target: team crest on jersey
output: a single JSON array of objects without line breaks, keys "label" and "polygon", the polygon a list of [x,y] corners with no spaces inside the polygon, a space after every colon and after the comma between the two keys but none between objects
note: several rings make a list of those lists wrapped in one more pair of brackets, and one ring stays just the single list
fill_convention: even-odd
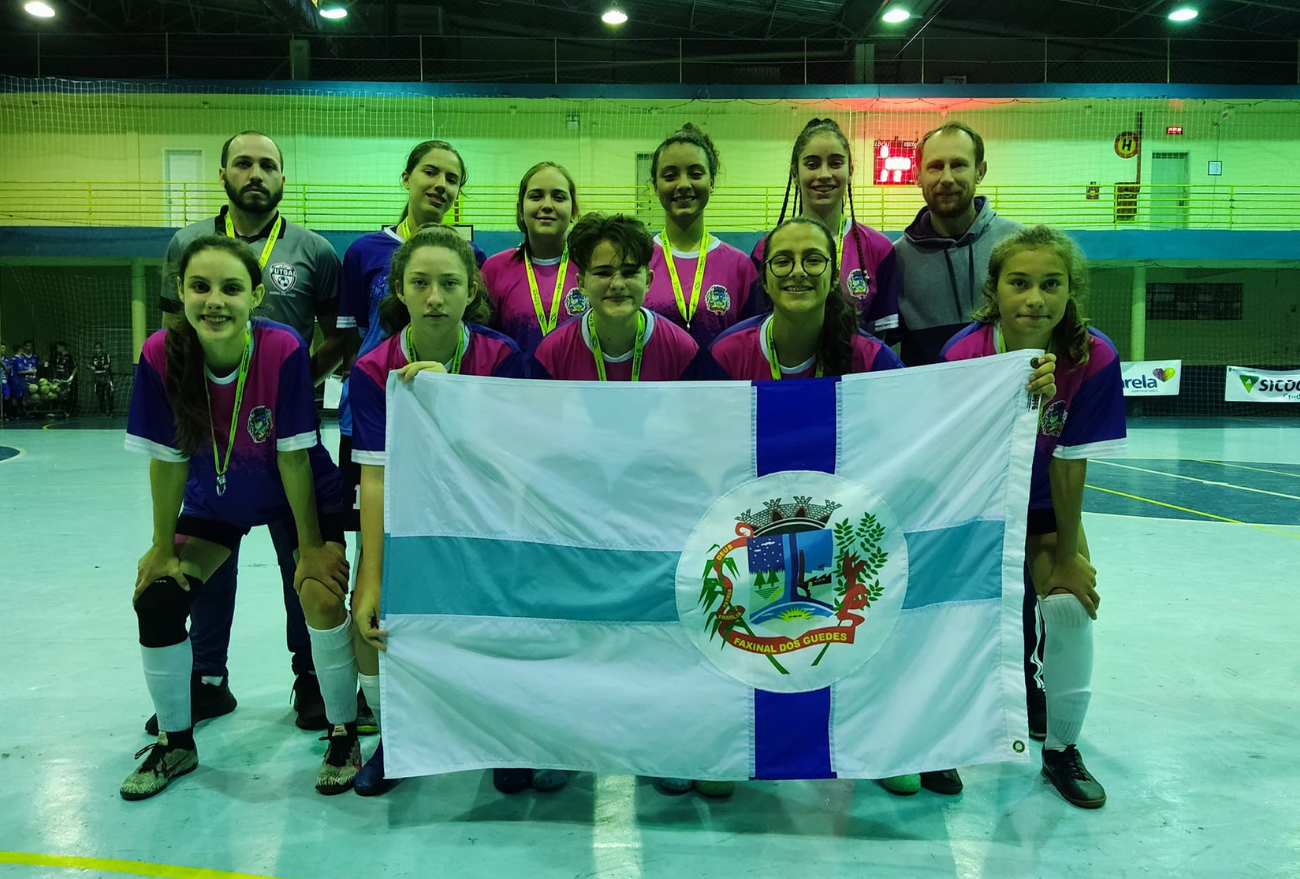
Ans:
[{"label": "team crest on jersey", "polygon": [[754,479],[728,492],[700,520],[679,560],[676,583],[678,614],[688,637],[723,672],[753,687],[780,692],[802,692],[826,687],[858,669],[886,641],[896,622],[907,590],[907,545],[893,512],[879,497],[862,485],[831,474],[791,470]]},{"label": "team crest on jersey", "polygon": [[869,280],[864,272],[860,269],[853,269],[847,276],[846,286],[850,296],[856,299],[863,299],[869,294]]},{"label": "team crest on jersey", "polygon": [[1068,408],[1065,400],[1058,400],[1047,407],[1042,412],[1040,421],[1042,434],[1054,437],[1060,437],[1068,416]]},{"label": "team crest on jersey", "polygon": [[721,285],[713,285],[705,292],[705,306],[709,312],[721,315],[726,313],[731,308],[731,298],[727,289]]},{"label": "team crest on jersey", "polygon": [[269,267],[269,274],[276,289],[283,293],[288,293],[295,287],[297,279],[295,267],[286,263],[277,263]]},{"label": "team crest on jersey", "polygon": [[583,314],[586,312],[589,306],[589,299],[576,287],[569,290],[565,296],[564,301],[565,310],[571,315],[575,316]]},{"label": "team crest on jersey", "polygon": [[271,433],[273,422],[271,410],[266,406],[256,406],[250,412],[247,424],[247,429],[250,436],[257,444],[265,441]]}]

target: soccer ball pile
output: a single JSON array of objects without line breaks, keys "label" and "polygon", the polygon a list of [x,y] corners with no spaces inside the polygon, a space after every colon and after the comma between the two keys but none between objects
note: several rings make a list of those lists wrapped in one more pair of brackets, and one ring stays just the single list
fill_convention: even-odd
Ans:
[{"label": "soccer ball pile", "polygon": [[28,390],[32,399],[37,402],[52,402],[58,400],[66,391],[63,383],[43,378],[34,384],[28,384]]}]

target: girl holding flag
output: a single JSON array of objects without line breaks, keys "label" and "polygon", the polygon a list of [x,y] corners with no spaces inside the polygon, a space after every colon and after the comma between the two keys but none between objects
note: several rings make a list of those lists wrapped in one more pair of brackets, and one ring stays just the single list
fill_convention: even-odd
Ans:
[{"label": "girl holding flag", "polygon": [[756,304],[751,295],[757,272],[740,251],[706,232],[705,212],[713,192],[719,170],[719,155],[710,137],[689,122],[667,138],[653,152],[651,168],[652,184],[664,211],[664,229],[656,238],[650,268],[653,279],[646,296],[646,307],[686,330],[702,349],[721,333],[755,311]]},{"label": "girl holding flag", "polygon": [[585,312],[587,304],[577,286],[577,266],[572,260],[567,245],[569,230],[578,213],[576,185],[568,170],[553,162],[540,162],[529,169],[520,181],[515,222],[525,237],[519,246],[494,255],[483,264],[482,275],[493,305],[494,327],[512,338],[526,357],[531,355],[543,338],[569,319]]},{"label": "girl holding flag", "polygon": [[[389,373],[397,369],[405,382],[421,371],[488,376],[523,377],[521,353],[511,339],[483,325],[489,318],[491,308],[470,246],[455,230],[438,225],[418,230],[395,251],[387,281],[390,293],[380,304],[377,316],[388,338],[357,361],[350,376],[353,419],[353,459],[360,467],[360,509],[362,548],[352,605],[359,639],[356,646],[361,685],[378,722],[382,725],[377,651],[383,649],[387,633],[378,628],[384,548],[384,487],[386,456],[386,386]],[[567,782],[568,774],[520,769],[494,770],[494,782],[503,792],[514,793],[531,786],[541,790],[556,790]],[[357,777],[355,790],[364,797],[382,794],[398,783],[384,777],[383,741]]]},{"label": "girl holding flag", "polygon": [[1039,225],[1002,240],[991,253],[984,300],[974,323],[948,341],[939,359],[950,362],[1027,348],[1041,348],[1056,354],[1061,364],[1059,384],[1050,395],[1045,392],[1033,464],[1026,549],[1026,575],[1037,595],[1044,628],[1043,677],[1047,703],[1047,724],[1042,773],[1068,801],[1084,809],[1104,806],[1106,792],[1085,767],[1076,745],[1089,705],[1093,652],[1092,620],[1096,619],[1099,597],[1081,512],[1088,457],[1122,451],[1126,435],[1125,408],[1119,357],[1112,343],[1084,321],[1078,302],[1087,291],[1087,261],[1072,240],[1059,230]]},{"label": "girl holding flag", "polygon": [[349,569],[344,556],[340,473],[319,441],[307,344],[287,326],[250,315],[266,294],[257,258],[243,242],[211,234],[192,241],[179,257],[177,278],[183,315],[175,325],[150,337],[143,347],[132,392],[126,447],[149,455],[154,527],[152,545],[139,562],[134,597],[145,676],[159,723],[158,741],[136,754],[149,756],[123,783],[119,793],[129,801],[155,796],[175,778],[198,767],[190,704],[191,647],[186,624],[195,595],[253,527],[291,517],[298,536],[294,581],[309,629],[312,653],[330,727],[327,751],[315,786],[324,794],[348,790],[361,761],[356,728],[356,670],[346,600]]},{"label": "girl holding flag", "polygon": [[[898,297],[901,276],[896,272],[892,244],[883,234],[856,220],[851,187],[854,166],[848,139],[835,121],[828,118],[813,118],[794,141],[788,174],[787,187],[778,225],[789,216],[817,219],[832,231],[841,287],[857,314],[859,325],[871,333],[882,337],[898,327]],[[765,239],[754,248],[751,259],[761,272],[765,264]],[[848,216],[843,212],[847,203]]]}]

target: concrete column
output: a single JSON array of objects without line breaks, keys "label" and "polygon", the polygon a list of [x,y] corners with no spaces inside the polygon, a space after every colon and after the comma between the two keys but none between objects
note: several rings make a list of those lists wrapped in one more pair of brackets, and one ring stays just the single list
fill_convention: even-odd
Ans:
[{"label": "concrete column", "polygon": [[138,363],[142,347],[147,337],[147,321],[145,264],[143,259],[136,258],[131,261],[131,314],[133,363]]},{"label": "concrete column", "polygon": [[1139,263],[1133,267],[1132,281],[1130,361],[1145,360],[1146,324],[1146,264]]}]

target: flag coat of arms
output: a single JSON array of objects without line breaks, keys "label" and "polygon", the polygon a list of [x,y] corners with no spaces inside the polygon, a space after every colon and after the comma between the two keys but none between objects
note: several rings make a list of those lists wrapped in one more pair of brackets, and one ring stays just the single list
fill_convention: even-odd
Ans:
[{"label": "flag coat of arms", "polygon": [[392,777],[514,766],[703,779],[869,778],[1023,758],[1027,740],[1022,663],[1023,550],[1036,415],[1024,390],[1032,351],[970,361],[833,379],[754,383],[568,383],[424,374],[408,385],[389,379],[382,625],[391,633],[381,667],[386,767]]}]

